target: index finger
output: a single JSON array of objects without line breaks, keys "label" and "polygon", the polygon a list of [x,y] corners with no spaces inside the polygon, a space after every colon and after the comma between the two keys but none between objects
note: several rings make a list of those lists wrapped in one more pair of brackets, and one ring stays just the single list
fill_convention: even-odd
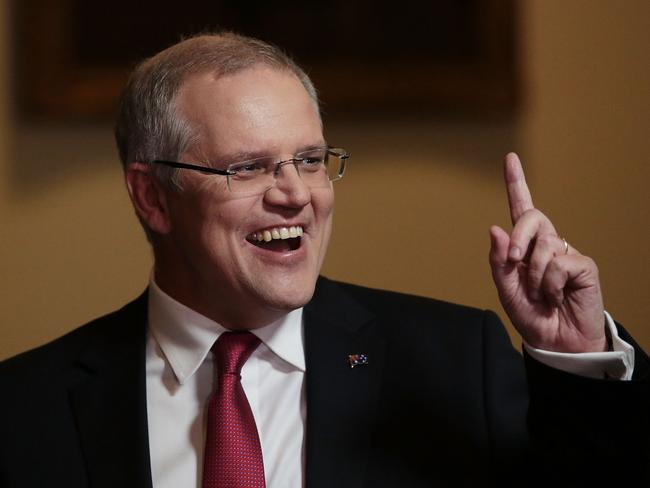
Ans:
[{"label": "index finger", "polygon": [[534,208],[531,195],[527,185],[519,157],[515,153],[511,152],[506,155],[504,167],[504,177],[506,185],[510,211],[511,219],[513,225],[517,222],[523,213]]}]

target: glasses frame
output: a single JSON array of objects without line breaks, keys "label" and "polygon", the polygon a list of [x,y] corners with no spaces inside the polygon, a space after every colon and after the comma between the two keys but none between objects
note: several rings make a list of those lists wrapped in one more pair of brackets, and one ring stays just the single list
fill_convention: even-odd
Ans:
[{"label": "glasses frame", "polygon": [[[213,168],[192,163],[188,163],[157,159],[150,162],[153,164],[158,164],[179,169],[186,169],[200,172],[205,174],[218,175],[229,177],[237,174],[235,171]],[[310,150],[325,149],[328,155],[337,157],[339,160],[339,170],[337,175],[328,181],[333,182],[342,179],[345,172],[346,160],[351,156],[345,149],[337,147],[327,146],[320,148],[314,148]],[[300,176],[300,172],[296,164],[297,163],[305,160],[305,158],[297,158],[292,158],[275,162],[275,168],[273,172],[274,177],[278,176],[281,166],[292,163]],[[230,178],[228,178],[228,188],[232,193],[239,193],[232,190],[230,183]],[[228,165],[231,166],[245,163],[248,161],[241,161]]]}]

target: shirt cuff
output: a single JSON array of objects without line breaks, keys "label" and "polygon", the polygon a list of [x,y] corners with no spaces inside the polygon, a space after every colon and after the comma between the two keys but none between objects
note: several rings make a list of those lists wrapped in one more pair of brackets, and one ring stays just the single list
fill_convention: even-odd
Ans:
[{"label": "shirt cuff", "polygon": [[550,367],[581,376],[597,379],[630,380],[632,376],[634,364],[634,348],[620,338],[613,320],[609,313],[605,312],[606,324],[610,331],[612,342],[612,351],[604,352],[572,353],[566,353],[547,351],[530,346],[524,342],[525,349],[534,359]]}]

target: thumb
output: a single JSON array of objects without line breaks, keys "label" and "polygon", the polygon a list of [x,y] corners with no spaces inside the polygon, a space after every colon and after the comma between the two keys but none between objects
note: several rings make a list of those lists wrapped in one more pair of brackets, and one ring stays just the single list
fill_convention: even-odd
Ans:
[{"label": "thumb", "polygon": [[510,243],[510,236],[500,227],[495,225],[490,228],[490,238],[491,242],[489,258],[493,279],[501,298],[511,297],[515,294],[518,287],[519,278],[517,269],[515,264],[508,260],[508,251]]}]

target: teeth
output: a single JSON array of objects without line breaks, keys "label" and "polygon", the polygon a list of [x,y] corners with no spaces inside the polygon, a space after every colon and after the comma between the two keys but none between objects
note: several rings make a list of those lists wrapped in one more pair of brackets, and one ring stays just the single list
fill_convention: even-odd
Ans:
[{"label": "teeth", "polygon": [[269,242],[272,240],[294,238],[303,236],[303,228],[300,226],[291,226],[289,227],[278,227],[256,232],[250,235],[250,239],[260,242],[264,241]]}]

